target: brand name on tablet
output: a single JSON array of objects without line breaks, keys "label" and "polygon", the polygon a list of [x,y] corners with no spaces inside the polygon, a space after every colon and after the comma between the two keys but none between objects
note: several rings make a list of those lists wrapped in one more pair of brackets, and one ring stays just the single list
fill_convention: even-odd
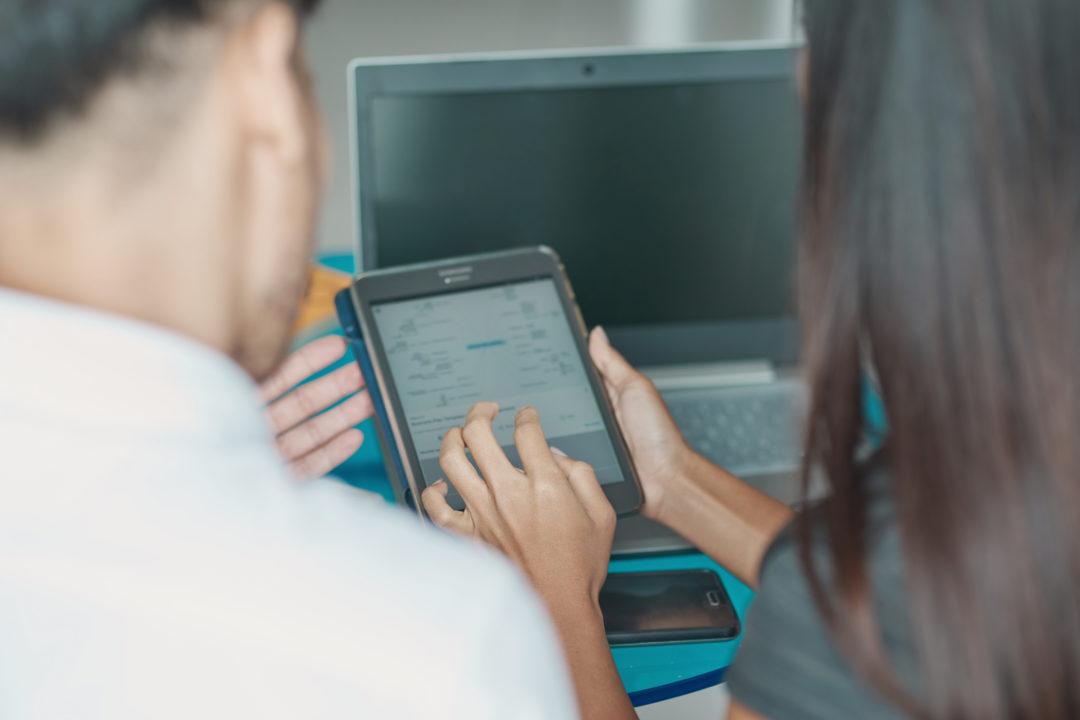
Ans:
[{"label": "brand name on tablet", "polygon": [[443,279],[444,284],[450,285],[451,284],[468,280],[473,272],[473,268],[469,266],[442,270],[438,272],[439,277]]}]

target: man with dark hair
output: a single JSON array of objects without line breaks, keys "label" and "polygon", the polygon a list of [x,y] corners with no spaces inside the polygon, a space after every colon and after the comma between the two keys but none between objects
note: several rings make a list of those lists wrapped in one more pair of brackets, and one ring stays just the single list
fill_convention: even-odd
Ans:
[{"label": "man with dark hair", "polygon": [[278,366],[304,286],[325,165],[325,143],[301,47],[299,15],[314,2],[262,0],[0,0],[0,552],[0,718],[403,717],[564,718],[576,713],[554,635],[525,582],[493,555],[440,535],[340,484],[294,479],[277,452],[254,386]]}]

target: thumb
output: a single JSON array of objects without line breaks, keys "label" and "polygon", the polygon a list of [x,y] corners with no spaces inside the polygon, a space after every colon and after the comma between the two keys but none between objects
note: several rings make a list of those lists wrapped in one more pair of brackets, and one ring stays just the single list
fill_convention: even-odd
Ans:
[{"label": "thumb", "polygon": [[421,501],[429,517],[434,524],[462,536],[469,537],[475,535],[476,528],[471,516],[467,511],[456,511],[448,503],[449,486],[444,480],[440,481],[426,488],[421,495]]},{"label": "thumb", "polygon": [[591,333],[589,346],[590,354],[594,362],[609,386],[616,394],[621,393],[630,384],[641,376],[610,343],[605,331],[602,327],[598,327]]}]

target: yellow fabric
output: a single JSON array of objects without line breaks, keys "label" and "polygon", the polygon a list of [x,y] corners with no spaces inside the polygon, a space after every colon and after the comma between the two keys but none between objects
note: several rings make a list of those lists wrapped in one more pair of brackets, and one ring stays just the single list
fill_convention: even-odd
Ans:
[{"label": "yellow fabric", "polygon": [[310,277],[309,286],[294,328],[294,334],[300,333],[312,327],[329,319],[336,317],[334,298],[339,291],[348,287],[351,278],[346,274],[317,265],[313,265],[310,271]]}]

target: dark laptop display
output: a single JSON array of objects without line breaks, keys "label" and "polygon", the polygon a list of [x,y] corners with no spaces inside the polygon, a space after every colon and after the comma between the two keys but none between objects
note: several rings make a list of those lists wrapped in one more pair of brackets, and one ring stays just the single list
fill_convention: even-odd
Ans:
[{"label": "dark laptop display", "polygon": [[634,361],[646,364],[749,358],[793,361],[793,242],[800,145],[800,112],[793,76],[795,50],[786,48],[488,61],[355,68],[359,90],[358,140],[372,150],[359,175],[363,262],[367,269],[538,244],[551,245],[563,258],[588,324],[603,324]]}]

